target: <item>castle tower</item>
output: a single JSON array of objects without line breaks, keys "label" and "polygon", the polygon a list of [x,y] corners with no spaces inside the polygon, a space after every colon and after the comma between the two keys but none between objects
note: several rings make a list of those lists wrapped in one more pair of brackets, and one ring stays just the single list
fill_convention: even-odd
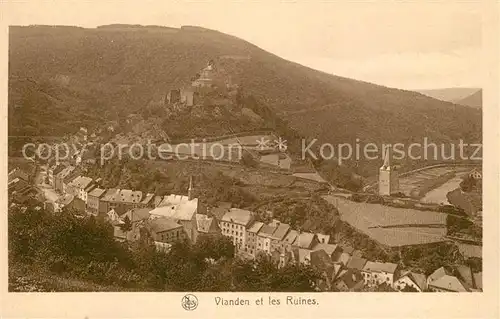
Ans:
[{"label": "castle tower", "polygon": [[392,146],[388,146],[384,155],[384,161],[383,165],[379,168],[379,195],[384,196],[388,196],[395,193],[399,192],[399,178],[397,169],[393,166],[391,162],[392,158]]},{"label": "castle tower", "polygon": [[188,199],[191,200],[193,199],[193,192],[192,181],[192,177],[191,175],[190,180],[188,191]]}]

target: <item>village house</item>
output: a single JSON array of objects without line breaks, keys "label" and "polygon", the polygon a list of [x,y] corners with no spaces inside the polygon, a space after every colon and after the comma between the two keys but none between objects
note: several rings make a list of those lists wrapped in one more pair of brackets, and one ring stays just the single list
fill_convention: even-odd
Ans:
[{"label": "village house", "polygon": [[470,291],[469,287],[461,281],[449,271],[443,267],[441,267],[435,271],[427,278],[427,282],[428,290],[436,292],[466,292]]},{"label": "village house", "polygon": [[360,270],[354,269],[345,269],[341,270],[334,283],[335,290],[343,292],[357,292],[361,291],[364,287],[364,278]]},{"label": "village house", "polygon": [[223,216],[219,226],[222,231],[222,235],[230,237],[237,250],[244,250],[246,246],[246,230],[249,225],[253,222],[254,218],[254,214],[250,211],[237,208],[232,208]]},{"label": "village house", "polygon": [[308,249],[293,247],[292,250],[294,263],[299,264],[303,264],[310,265],[311,261],[311,255],[312,250]]},{"label": "village house", "polygon": [[362,270],[362,273],[364,277],[365,285],[370,287],[377,286],[383,283],[389,285],[387,286],[393,287],[394,281],[398,276],[399,272],[397,264],[391,263],[386,263],[367,261]]},{"label": "village house", "polygon": [[299,232],[298,236],[297,237],[293,243],[292,246],[303,249],[313,250],[311,249],[318,244],[319,244],[319,241],[316,234],[305,232]]},{"label": "village house", "polygon": [[283,243],[285,247],[286,248],[290,250],[291,250],[292,246],[299,234],[299,232],[295,230],[291,229],[293,230],[290,230],[283,240]]},{"label": "village house", "polygon": [[107,191],[104,189],[98,188],[94,188],[93,190],[88,193],[87,200],[87,211],[91,214],[95,216],[102,215],[106,213],[104,211],[100,213],[100,206],[103,205],[100,200],[104,195]]},{"label": "village house", "polygon": [[330,239],[330,235],[320,234],[322,233],[316,233],[316,235],[318,239],[319,243],[324,244],[329,244]]},{"label": "village house", "polygon": [[325,251],[321,249],[309,253],[310,259],[310,264],[321,273],[321,277],[316,284],[319,289],[323,291],[327,290],[331,290],[333,285],[334,280],[341,268],[340,264],[334,264],[329,255]]},{"label": "village house", "polygon": [[8,195],[11,196],[24,196],[34,192],[34,188],[25,180],[17,177],[12,180],[8,182]]},{"label": "village house", "polygon": [[66,166],[62,164],[54,164],[48,168],[47,174],[48,180],[48,184],[55,188],[55,176],[60,173],[60,172],[66,168]]},{"label": "village house", "polygon": [[72,166],[65,167],[62,171],[55,175],[54,180],[54,188],[57,192],[61,193],[65,193],[65,187],[66,183],[70,182],[72,179],[76,177],[73,173],[76,169],[76,168]]},{"label": "village house", "polygon": [[273,220],[272,224],[276,225],[276,229],[275,230],[271,236],[271,244],[270,251],[281,251],[285,248],[286,244],[284,240],[286,236],[290,230],[290,226],[277,220]]},{"label": "village house", "polygon": [[197,234],[199,235],[203,234],[207,236],[215,236],[220,234],[220,229],[216,220],[212,217],[208,217],[207,215],[203,214],[196,214],[195,217],[196,218]]},{"label": "village house", "polygon": [[107,189],[100,199],[99,204],[99,210],[98,214],[108,214],[109,211],[112,210],[112,202],[114,201],[115,195],[116,197],[120,189]]},{"label": "village house", "polygon": [[294,262],[294,256],[291,247],[285,247],[280,250],[274,250],[271,254],[271,258],[273,262],[277,264],[279,268],[281,268],[289,264]]},{"label": "village house", "polygon": [[178,241],[182,241],[187,238],[186,234],[182,225],[176,222],[174,219],[162,217],[150,220],[146,224],[149,231],[151,237],[155,243],[163,243],[172,244]]},{"label": "village house", "polygon": [[482,286],[482,282],[478,284],[470,266],[466,265],[456,265],[454,268],[456,277],[463,283],[465,287],[469,289],[471,291],[480,291],[479,285],[480,286]]},{"label": "village house", "polygon": [[87,201],[88,191],[92,189],[93,189],[94,185],[92,178],[83,176],[78,176],[67,185],[67,193],[74,195],[85,202]]},{"label": "village house", "polygon": [[216,219],[219,224],[222,219],[222,218],[232,207],[232,203],[228,202],[220,202],[216,204],[218,205],[217,206],[208,208],[208,213]]},{"label": "village house", "polygon": [[54,210],[57,211],[61,211],[65,209],[73,211],[79,215],[84,215],[85,211],[85,204],[82,200],[71,194],[65,194],[56,201],[55,204]]},{"label": "village house", "polygon": [[409,271],[407,271],[400,276],[394,283],[394,289],[401,291],[412,288],[418,292],[423,292],[427,290],[427,279],[425,275]]},{"label": "village house", "polygon": [[323,250],[326,252],[333,262],[340,262],[339,260],[342,253],[342,250],[340,246],[336,244],[331,244],[319,243],[313,247],[313,251],[319,250]]},{"label": "village house", "polygon": [[246,250],[251,256],[255,258],[256,257],[257,247],[257,234],[260,230],[264,224],[264,223],[257,221],[251,224],[246,230],[246,238],[247,236],[246,245]]},{"label": "village house", "polygon": [[124,189],[123,190],[117,189],[108,189],[108,191],[102,196],[100,200],[100,204],[102,204],[102,211],[106,213],[113,209],[120,215],[131,209],[141,207],[142,192]]},{"label": "village house", "polygon": [[361,271],[363,270],[368,261],[367,260],[367,259],[356,256],[352,256],[349,260],[346,266],[347,269],[355,269]]},{"label": "village house", "polygon": [[23,170],[17,167],[16,167],[8,173],[8,182],[10,182],[15,179],[17,178],[26,182],[29,182],[29,175]]},{"label": "village house", "polygon": [[[135,241],[140,239],[140,227],[143,223],[149,219],[151,209],[147,208],[136,208],[128,211],[123,214],[119,215],[113,210],[110,211],[111,215],[110,214],[111,223],[114,228],[114,234],[115,238],[120,239],[131,241]],[[127,222],[128,219],[130,228],[127,230],[122,229],[123,225]]]},{"label": "village house", "polygon": [[257,253],[259,252],[263,252],[267,254],[271,254],[272,250],[271,247],[271,243],[273,239],[272,234],[274,233],[278,226],[275,224],[271,224],[267,225],[265,223],[257,234]]},{"label": "village house", "polygon": [[163,198],[156,208],[151,211],[151,218],[167,217],[172,219],[183,226],[189,240],[193,243],[195,243],[197,238],[197,228],[196,215],[198,211],[198,199],[192,197],[192,189],[191,184],[187,195],[189,196],[177,195],[172,194],[164,197]]},{"label": "village house", "polygon": [[145,208],[147,207],[152,208],[156,207],[154,205],[154,197],[155,197],[154,193],[147,193],[142,200],[140,204],[140,206]]},{"label": "village house", "polygon": [[114,201],[111,203],[111,207],[119,213],[123,213],[131,209],[140,207],[140,203],[142,198],[142,191],[136,191],[125,189],[121,189],[123,190],[119,190],[118,194],[114,197]]}]

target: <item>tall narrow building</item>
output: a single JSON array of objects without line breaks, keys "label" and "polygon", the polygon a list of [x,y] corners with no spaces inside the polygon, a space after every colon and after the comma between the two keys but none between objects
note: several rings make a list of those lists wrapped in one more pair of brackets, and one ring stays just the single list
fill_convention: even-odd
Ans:
[{"label": "tall narrow building", "polygon": [[393,166],[391,162],[392,158],[392,146],[388,146],[384,155],[384,161],[383,165],[379,168],[379,195],[384,196],[388,196],[395,193],[399,192],[399,178],[397,169]]},{"label": "tall narrow building", "polygon": [[192,200],[193,198],[193,191],[192,180],[192,176],[190,176],[189,186],[188,191],[188,200]]}]

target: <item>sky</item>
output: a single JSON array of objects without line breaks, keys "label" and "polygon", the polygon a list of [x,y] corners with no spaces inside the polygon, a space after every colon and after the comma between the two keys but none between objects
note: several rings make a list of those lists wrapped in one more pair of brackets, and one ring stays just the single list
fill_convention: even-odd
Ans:
[{"label": "sky", "polygon": [[329,73],[392,87],[414,90],[454,87],[481,87],[481,50],[482,30],[481,15],[483,8],[481,1],[436,0],[402,1],[381,0],[377,1],[317,0],[302,1],[280,0],[219,1],[213,0],[184,1],[180,0],[144,1],[35,1],[24,3],[11,1],[1,4],[8,23],[18,25],[40,24],[59,25],[75,25],[87,27],[116,23],[172,26],[197,25],[238,36],[264,49],[289,60]]}]

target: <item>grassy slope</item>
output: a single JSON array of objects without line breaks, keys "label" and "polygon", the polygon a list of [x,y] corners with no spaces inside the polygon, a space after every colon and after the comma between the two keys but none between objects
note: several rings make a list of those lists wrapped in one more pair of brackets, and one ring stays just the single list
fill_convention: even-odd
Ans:
[{"label": "grassy slope", "polygon": [[[476,138],[480,137],[481,115],[479,111],[430,98],[414,92],[387,88],[322,73],[282,59],[237,38],[213,31],[196,31],[154,28],[106,28],[92,29],[52,27],[13,28],[10,33],[10,76],[31,77],[36,79],[51,78],[57,75],[70,75],[69,88],[90,91],[101,100],[100,111],[132,112],[145,106],[154,94],[165,93],[169,87],[188,83],[191,77],[212,58],[218,59],[218,65],[231,75],[234,82],[241,83],[245,90],[263,100],[286,118],[304,134],[334,142],[357,137],[375,140],[411,139],[425,133],[441,140],[451,140],[468,135]],[[246,57],[251,59],[217,58],[228,55]]]}]

